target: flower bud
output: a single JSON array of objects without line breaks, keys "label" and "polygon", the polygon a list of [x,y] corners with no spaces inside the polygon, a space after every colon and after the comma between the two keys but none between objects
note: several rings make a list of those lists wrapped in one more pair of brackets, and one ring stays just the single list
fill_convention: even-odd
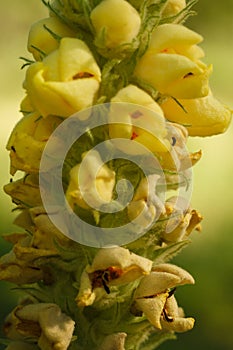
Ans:
[{"label": "flower bud", "polygon": [[[47,141],[52,133],[61,122],[61,118],[54,116],[49,116],[45,119],[40,117],[37,112],[33,112],[28,114],[26,112],[24,117],[17,123],[12,132],[6,147],[10,151],[11,167],[11,174],[14,175],[17,170],[21,170],[27,173],[38,173],[42,154]],[[30,108],[27,97],[22,104],[24,108]]]},{"label": "flower bud", "polygon": [[[41,61],[44,55],[45,56],[59,47],[59,39],[63,37],[75,37],[76,35],[68,26],[63,23],[56,17],[48,17],[50,18],[45,18],[38,21],[31,26],[29,34],[27,48],[28,46],[28,51],[32,53],[34,57],[37,61]],[[57,40],[53,35],[53,33],[58,36]]]},{"label": "flower bud", "polygon": [[165,17],[173,16],[177,14],[186,7],[186,0],[168,0],[166,3],[165,8],[163,10],[162,15]]},{"label": "flower bud", "polygon": [[141,23],[141,20],[139,15],[135,8],[128,3],[127,1],[123,0],[102,0],[94,9],[91,13],[90,18],[95,29],[97,37],[104,35],[105,39],[105,45],[109,48],[113,48],[119,45],[130,43],[137,35],[139,31]]}]

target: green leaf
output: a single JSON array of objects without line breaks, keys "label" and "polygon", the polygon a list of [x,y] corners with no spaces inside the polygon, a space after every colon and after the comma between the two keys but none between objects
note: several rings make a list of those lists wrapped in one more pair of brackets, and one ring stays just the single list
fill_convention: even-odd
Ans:
[{"label": "green leaf", "polygon": [[176,336],[173,334],[175,333],[167,332],[160,331],[158,332],[153,332],[143,344],[141,345],[140,350],[154,350],[165,341],[168,340],[172,340],[176,339]]},{"label": "green leaf", "polygon": [[154,257],[153,255],[154,264],[158,264],[166,262],[170,260],[176,256],[180,251],[186,247],[188,247],[186,246],[192,242],[189,240],[185,240],[175,243],[171,244],[163,248],[160,248],[154,251]]}]

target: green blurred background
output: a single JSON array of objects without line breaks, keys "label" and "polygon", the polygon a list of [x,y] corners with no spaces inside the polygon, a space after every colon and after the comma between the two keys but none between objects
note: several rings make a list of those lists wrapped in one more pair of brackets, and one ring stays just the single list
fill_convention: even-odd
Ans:
[{"label": "green blurred background", "polygon": [[[233,193],[232,184],[233,162],[233,124],[226,134],[210,138],[194,138],[189,141],[190,150],[194,151],[199,149],[203,149],[203,158],[194,168],[194,189],[192,203],[195,208],[201,211],[204,217],[202,233],[192,233],[193,243],[173,261],[192,273],[196,280],[196,285],[181,287],[176,293],[177,297],[187,314],[196,318],[196,325],[193,331],[178,336],[178,340],[165,343],[160,347],[161,350],[176,349],[183,350],[199,348],[213,350],[228,350],[233,349],[233,296],[233,260],[232,256],[233,242]],[[1,204],[0,217],[0,233],[6,233],[18,231],[12,223],[15,214],[11,213],[12,205],[10,199],[2,192],[2,186],[9,181],[9,160],[5,145],[13,126],[20,117],[19,104],[24,95],[21,87],[25,72],[20,69],[22,63],[18,58],[22,56],[30,57],[26,51],[27,35],[31,23],[45,16],[47,12],[40,0],[16,0],[9,2],[1,0],[0,11],[1,34],[0,39],[0,61],[1,65],[0,104],[1,121],[0,136],[0,200]],[[214,70],[211,80],[211,86],[214,93],[221,101],[233,108],[233,0],[216,1],[210,0],[200,0],[195,8],[199,15],[189,19],[187,25],[204,36],[205,40],[202,45],[206,53],[205,61],[214,65]],[[11,291],[11,284],[1,282],[1,300],[0,315],[1,321],[10,309],[15,305],[18,295]],[[2,253],[9,251],[9,246],[0,238],[0,249]]]}]

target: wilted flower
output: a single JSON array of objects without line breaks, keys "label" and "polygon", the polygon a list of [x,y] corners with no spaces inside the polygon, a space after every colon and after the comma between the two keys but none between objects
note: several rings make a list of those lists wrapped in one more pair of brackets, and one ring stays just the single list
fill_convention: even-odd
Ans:
[{"label": "wilted flower", "polygon": [[[145,178],[143,178],[140,183],[131,202],[127,205],[128,214],[130,221],[134,220],[134,221],[138,226],[144,228],[142,229],[147,229],[154,223],[156,218],[164,211],[164,207],[162,202],[156,194],[156,185],[158,180],[160,176],[158,175],[152,175]],[[139,228],[136,229],[139,230]]]},{"label": "wilted flower", "polygon": [[182,209],[181,205],[182,201],[181,198],[173,197],[165,202],[166,213],[167,219],[168,217],[168,222],[166,226],[166,229],[163,234],[163,239],[166,243],[170,243],[180,241],[186,239],[190,234],[194,230],[201,230],[200,223],[203,219],[200,213],[196,210],[189,207],[184,206]]},{"label": "wilted flower", "polygon": [[74,329],[74,321],[64,313],[62,313],[58,305],[50,303],[37,303],[39,304],[18,305],[7,318],[5,323],[4,330],[8,338],[18,340],[18,339],[22,340],[29,337],[36,340],[40,349],[45,350],[66,350],[71,342],[72,336]]},{"label": "wilted flower", "polygon": [[76,112],[88,107],[92,105],[99,87],[101,76],[100,70],[91,52],[86,44],[81,40],[73,38],[62,38],[58,49],[52,52],[44,58],[42,62],[37,62],[30,65],[27,71],[24,85],[33,106],[44,118],[51,114],[64,117],[68,117]]},{"label": "wilted flower", "polygon": [[202,37],[198,34],[182,25],[178,24],[162,24],[156,28],[152,34],[151,42],[148,49],[137,65],[135,71],[135,75],[150,84],[161,93],[166,95],[170,95],[176,98],[194,98],[206,96],[209,91],[208,81],[211,70],[211,66],[207,66],[200,60],[204,55],[203,50],[195,44],[202,42]]},{"label": "wilted flower", "polygon": [[[124,138],[132,141],[131,148],[128,142],[125,151],[130,154],[139,154],[148,150],[152,152],[165,152],[169,150],[170,144],[166,137],[167,133],[165,119],[162,111],[159,105],[144,91],[133,85],[129,85],[121,90],[111,99],[111,105],[109,119],[109,133],[112,143],[114,138]],[[146,147],[145,151],[137,147],[137,143],[133,142],[133,140]],[[117,142],[117,147],[121,147],[121,143]]]},{"label": "wilted flower", "polygon": [[124,248],[120,247],[115,247],[113,248],[106,248],[100,249],[93,260],[92,265],[88,265],[82,274],[79,292],[76,299],[78,306],[87,306],[93,304],[96,298],[96,289],[103,288],[107,293],[111,293],[109,287],[128,283],[133,281],[150,272],[152,265],[152,261],[148,259],[135,254]]},{"label": "wilted flower", "polygon": [[91,154],[85,154],[82,163],[77,165],[71,169],[70,174],[70,180],[69,185],[66,192],[66,198],[70,206],[73,208],[75,204],[76,204],[85,209],[89,208],[98,209],[102,205],[108,203],[112,200],[113,190],[115,183],[115,173],[105,164],[103,162],[98,152],[96,151],[92,151]]},{"label": "wilted flower", "polygon": [[[76,35],[74,31],[55,17],[48,17],[50,18],[45,18],[38,21],[33,24],[32,25],[29,32],[28,41],[27,47],[29,52],[31,52],[36,60],[39,61],[43,59],[47,55],[59,47],[59,40],[63,37],[75,37]],[[57,36],[57,38],[54,37]]]},{"label": "wilted flower", "polygon": [[101,345],[98,350],[111,350],[115,349],[120,350],[125,350],[125,345],[124,347],[125,341],[125,339],[127,335],[126,333],[117,333],[106,336],[106,337]]},{"label": "wilted flower", "polygon": [[37,206],[43,205],[42,204],[40,193],[39,184],[38,174],[29,174],[24,177],[23,178],[16,181],[10,183],[4,186],[4,191],[13,198],[11,200],[21,208],[25,208]]},{"label": "wilted flower", "polygon": [[186,125],[186,127],[190,136],[209,136],[225,132],[229,125],[231,120],[232,111],[228,108],[222,104],[210,93],[208,96],[202,98],[190,99],[179,99],[180,106],[173,99],[169,98],[162,103],[161,106],[165,114],[166,118],[172,122],[180,123]]},{"label": "wilted flower", "polygon": [[97,37],[104,37],[104,44],[109,48],[113,48],[119,45],[129,43],[136,37],[139,31],[141,23],[140,17],[138,13],[133,6],[130,5],[127,1],[123,0],[103,0],[95,7],[91,13],[90,18],[95,29]]},{"label": "wilted flower", "polygon": [[4,255],[0,258],[0,280],[4,280],[18,284],[33,283],[40,280],[46,279],[49,270],[45,271],[42,266],[43,262],[40,261],[40,266],[36,260],[58,255],[56,251],[52,249],[39,249],[32,247],[31,242],[31,236],[27,234],[13,234],[13,236],[6,236],[7,240],[14,243],[13,249],[8,253]]},{"label": "wilted flower", "polygon": [[[11,167],[11,174],[13,175],[17,170],[21,170],[27,173],[38,173],[42,154],[47,141],[52,133],[61,122],[61,118],[54,116],[49,115],[46,119],[39,116],[38,112],[34,112],[27,114],[17,123],[12,132],[6,147],[10,151]],[[24,101],[25,105],[28,101],[28,99]]]},{"label": "wilted flower", "polygon": [[176,330],[177,329],[182,332],[192,329],[195,320],[191,318],[183,319],[181,320],[178,312],[178,308],[173,305],[171,315],[167,312],[167,303],[171,308],[171,304],[168,299],[173,295],[174,289],[177,286],[185,284],[193,284],[194,280],[190,274],[184,270],[174,265],[168,264],[159,264],[154,267],[149,275],[142,278],[138,287],[135,292],[134,298],[135,298],[135,308],[142,311],[153,326],[158,329],[163,329],[161,328],[171,322],[170,329]]}]

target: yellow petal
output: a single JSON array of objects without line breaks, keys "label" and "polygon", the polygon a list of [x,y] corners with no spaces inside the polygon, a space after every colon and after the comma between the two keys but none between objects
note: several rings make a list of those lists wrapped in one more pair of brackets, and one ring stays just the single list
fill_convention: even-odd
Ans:
[{"label": "yellow petal", "polygon": [[229,125],[231,120],[231,110],[223,105],[212,95],[208,95],[207,97],[196,99],[189,99],[179,100],[185,111],[172,99],[168,99],[161,105],[164,111],[167,118],[171,121],[187,125],[189,135],[194,136],[209,136],[225,132]]},{"label": "yellow petal", "polygon": [[79,79],[75,76],[78,72],[83,73],[88,73],[93,76],[99,83],[101,79],[101,73],[99,68],[91,52],[86,44],[82,40],[69,38],[63,38],[60,43],[59,54],[59,66],[60,70],[59,74],[62,81],[68,81],[74,79]]},{"label": "yellow petal", "polygon": [[190,46],[199,43],[203,40],[202,36],[182,25],[178,24],[168,23],[170,24],[164,24],[157,26],[155,30],[153,31],[149,48],[154,51],[159,52],[169,48],[173,48],[177,50],[184,46]]}]

